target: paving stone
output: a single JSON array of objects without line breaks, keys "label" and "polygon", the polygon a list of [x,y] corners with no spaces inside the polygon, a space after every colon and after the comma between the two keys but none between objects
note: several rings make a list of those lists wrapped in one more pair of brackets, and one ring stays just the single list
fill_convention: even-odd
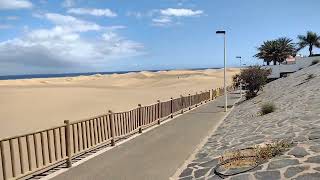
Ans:
[{"label": "paving stone", "polygon": [[179,177],[183,177],[192,175],[193,170],[191,168],[187,168],[184,170],[183,171],[180,175]]},{"label": "paving stone", "polygon": [[309,155],[309,153],[304,149],[306,148],[300,147],[295,147],[287,154],[292,155],[296,157],[301,158],[307,155]]},{"label": "paving stone", "polygon": [[285,171],[284,175],[286,178],[290,178],[301,172],[302,172],[310,167],[306,166],[298,166],[296,167],[290,167]]},{"label": "paving stone", "polygon": [[228,180],[248,180],[252,179],[250,174],[239,174],[241,175],[233,176]]},{"label": "paving stone", "polygon": [[251,136],[240,139],[240,142],[245,142],[259,140],[264,138],[266,136],[262,135],[258,135],[256,136]]},{"label": "paving stone", "polygon": [[315,134],[310,134],[308,135],[308,139],[311,140],[320,139],[320,133],[318,134],[319,133]]},{"label": "paving stone", "polygon": [[199,166],[204,167],[213,167],[214,168],[218,163],[218,159],[215,159],[201,164],[199,164]]},{"label": "paving stone", "polygon": [[185,177],[178,179],[181,180],[192,180],[194,178],[191,176],[187,176],[189,177]]},{"label": "paving stone", "polygon": [[320,155],[316,155],[318,156],[309,157],[305,162],[314,163],[320,164]]},{"label": "paving stone", "polygon": [[207,180],[221,180],[224,179],[216,175],[212,175],[214,176],[210,176]]},{"label": "paving stone", "polygon": [[312,169],[315,169],[313,170],[320,171],[320,167],[316,167]]},{"label": "paving stone", "polygon": [[211,168],[207,168],[203,169],[199,169],[194,172],[194,177],[197,178],[204,176],[210,169]]},{"label": "paving stone", "polygon": [[259,171],[261,172],[256,172],[254,175],[256,179],[261,180],[274,180],[281,179],[280,172],[281,171]]},{"label": "paving stone", "polygon": [[193,167],[199,164],[197,163],[191,163],[186,166],[188,167]]},{"label": "paving stone", "polygon": [[319,180],[320,178],[320,173],[318,172],[314,173],[307,173],[300,175],[296,178],[293,179],[295,180]]},{"label": "paving stone", "polygon": [[267,169],[277,169],[292,165],[296,165],[300,163],[299,162],[297,159],[280,159],[282,160],[271,161],[269,164]]},{"label": "paving stone", "polygon": [[317,153],[320,152],[320,145],[312,145],[314,146],[311,146],[308,148],[312,151]]}]

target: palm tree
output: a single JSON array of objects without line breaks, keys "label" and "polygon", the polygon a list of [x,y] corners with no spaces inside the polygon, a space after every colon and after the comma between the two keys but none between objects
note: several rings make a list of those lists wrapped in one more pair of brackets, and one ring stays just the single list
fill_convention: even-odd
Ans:
[{"label": "palm tree", "polygon": [[298,46],[299,44],[299,49],[297,50],[300,50],[308,46],[309,46],[309,54],[310,52],[309,56],[312,56],[313,54],[313,46],[318,47],[316,48],[320,48],[320,36],[319,36],[314,32],[308,31],[306,36],[303,35],[299,35],[298,37],[299,41]]},{"label": "palm tree", "polygon": [[295,47],[295,45],[292,41],[292,39],[287,38],[283,37],[285,38],[279,38],[275,40],[265,41],[261,46],[256,49],[258,49],[258,53],[253,57],[256,57],[260,59],[262,59],[268,64],[266,65],[270,65],[270,61],[271,63],[272,61],[275,66],[278,61],[279,64],[283,62],[290,56],[295,56],[295,55],[297,51]]}]

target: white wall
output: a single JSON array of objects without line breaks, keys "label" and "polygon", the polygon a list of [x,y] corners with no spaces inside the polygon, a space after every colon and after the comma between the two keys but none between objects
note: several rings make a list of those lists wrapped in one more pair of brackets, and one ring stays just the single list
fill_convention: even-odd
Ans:
[{"label": "white wall", "polygon": [[272,70],[271,75],[268,76],[268,78],[280,78],[280,73],[286,73],[295,72],[303,68],[310,66],[313,60],[320,59],[319,55],[318,57],[296,57],[296,61],[295,64],[288,64],[274,65],[264,66],[262,67],[266,69],[270,69]]}]

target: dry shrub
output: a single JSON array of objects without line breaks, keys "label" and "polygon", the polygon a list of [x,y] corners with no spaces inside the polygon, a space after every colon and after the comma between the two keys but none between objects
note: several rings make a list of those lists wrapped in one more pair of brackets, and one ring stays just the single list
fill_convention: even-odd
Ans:
[{"label": "dry shrub", "polygon": [[320,60],[318,59],[316,59],[312,61],[311,66],[313,65],[317,65],[316,64],[320,63]]},{"label": "dry shrub", "polygon": [[269,102],[270,103],[266,103],[261,106],[260,113],[261,115],[265,115],[271,113],[275,111],[276,107],[274,104]]}]

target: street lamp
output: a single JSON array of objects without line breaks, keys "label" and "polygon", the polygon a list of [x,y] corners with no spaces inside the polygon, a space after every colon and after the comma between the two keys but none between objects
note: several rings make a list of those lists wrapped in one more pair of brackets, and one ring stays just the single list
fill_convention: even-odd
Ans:
[{"label": "street lamp", "polygon": [[225,102],[225,112],[227,112],[227,95],[226,80],[226,31],[216,31],[216,34],[223,34],[224,36],[224,86]]},{"label": "street lamp", "polygon": [[[241,70],[242,64],[241,59],[242,61],[242,57],[240,56],[236,56],[236,58],[240,59],[240,72]],[[240,78],[240,95],[242,98],[242,83]]]}]

